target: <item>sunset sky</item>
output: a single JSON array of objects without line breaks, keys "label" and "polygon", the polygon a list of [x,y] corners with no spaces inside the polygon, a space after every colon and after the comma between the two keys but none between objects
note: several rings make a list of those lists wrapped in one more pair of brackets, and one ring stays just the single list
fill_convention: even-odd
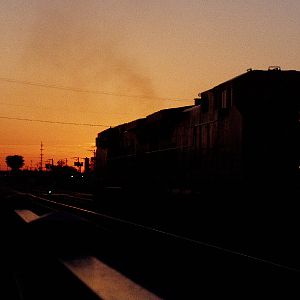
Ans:
[{"label": "sunset sky", "polygon": [[[218,0],[138,0],[48,0],[0,0],[0,38],[1,44],[0,66],[0,169],[6,169],[5,156],[17,154],[24,156],[26,166],[36,167],[39,160],[41,140],[44,145],[44,159],[67,159],[72,165],[75,157],[92,156],[97,133],[107,128],[145,116],[161,109],[192,104],[197,94],[244,72],[249,68],[266,69],[270,66],[277,65],[284,69],[300,70],[300,0]],[[23,119],[69,123],[88,124],[83,125],[36,122],[14,119]]]}]

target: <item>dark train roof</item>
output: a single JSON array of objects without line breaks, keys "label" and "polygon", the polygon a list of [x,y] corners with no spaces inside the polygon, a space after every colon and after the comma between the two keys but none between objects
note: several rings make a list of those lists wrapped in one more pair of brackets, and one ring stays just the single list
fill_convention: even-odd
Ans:
[{"label": "dark train roof", "polygon": [[181,112],[186,109],[192,107],[190,106],[182,106],[184,107],[179,107],[167,109],[164,109],[149,115],[146,117],[147,123],[152,122],[160,121],[166,118],[171,117],[179,112]]},{"label": "dark train roof", "polygon": [[161,121],[169,119],[188,108],[192,107],[193,105],[189,106],[186,106],[173,108],[165,109],[155,112],[143,118],[138,119],[112,127],[109,128],[99,133],[98,136],[104,136],[110,132],[115,131],[123,132],[126,131],[131,130],[144,125],[147,125],[161,122]]},{"label": "dark train roof", "polygon": [[278,67],[271,68],[271,67],[267,70],[258,70],[248,69],[247,72],[243,73],[228,80],[210,89],[203,92],[199,93],[199,95],[211,91],[219,89],[221,89],[225,86],[227,86],[238,82],[245,81],[250,80],[248,81],[255,80],[261,80],[278,79],[276,78],[285,79],[291,79],[295,78],[300,79],[300,71],[292,70],[282,70]]},{"label": "dark train roof", "polygon": [[[282,70],[278,67],[271,67],[267,70],[255,70],[249,69],[244,73],[230,79],[210,89],[203,92],[199,93],[201,96],[213,91],[219,90],[237,83],[246,83],[247,85],[253,81],[278,80],[276,79],[285,80],[300,80],[300,71],[292,70]],[[118,132],[120,133],[128,130],[132,130],[139,127],[153,124],[158,123],[162,121],[170,121],[179,114],[185,111],[188,111],[188,109],[194,107],[194,105],[189,105],[191,106],[186,106],[174,108],[164,109],[153,113],[149,115],[144,118],[137,119],[130,122],[121,124],[110,128],[103,131],[98,134],[98,136],[105,136],[113,132]]]}]

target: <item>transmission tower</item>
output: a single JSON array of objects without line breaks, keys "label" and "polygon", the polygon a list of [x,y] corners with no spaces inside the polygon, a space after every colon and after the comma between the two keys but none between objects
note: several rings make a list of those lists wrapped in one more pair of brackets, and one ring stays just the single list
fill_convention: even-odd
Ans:
[{"label": "transmission tower", "polygon": [[41,141],[40,155],[40,169],[42,172],[43,168],[43,153],[44,147],[43,149],[43,144]]}]

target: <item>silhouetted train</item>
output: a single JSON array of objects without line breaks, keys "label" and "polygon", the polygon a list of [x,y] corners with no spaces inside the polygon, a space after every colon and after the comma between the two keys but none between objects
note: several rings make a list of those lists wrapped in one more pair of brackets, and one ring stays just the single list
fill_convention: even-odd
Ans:
[{"label": "silhouetted train", "polygon": [[96,167],[100,186],[127,187],[145,187],[169,189],[198,189],[210,183],[224,183],[260,182],[279,183],[290,182],[296,179],[298,175],[300,162],[299,140],[300,136],[299,122],[300,100],[300,71],[281,71],[278,66],[265,71],[248,69],[247,72],[202,93],[195,100],[195,105],[161,110],[146,117],[99,132],[96,142]]}]

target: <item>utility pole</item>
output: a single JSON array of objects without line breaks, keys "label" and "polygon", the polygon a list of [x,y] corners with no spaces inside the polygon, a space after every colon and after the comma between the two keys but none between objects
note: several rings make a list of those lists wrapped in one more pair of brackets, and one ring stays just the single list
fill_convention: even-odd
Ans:
[{"label": "utility pole", "polygon": [[43,149],[43,144],[41,141],[41,145],[40,152],[41,150],[40,155],[40,169],[42,172],[43,168],[43,153],[44,147]]}]

